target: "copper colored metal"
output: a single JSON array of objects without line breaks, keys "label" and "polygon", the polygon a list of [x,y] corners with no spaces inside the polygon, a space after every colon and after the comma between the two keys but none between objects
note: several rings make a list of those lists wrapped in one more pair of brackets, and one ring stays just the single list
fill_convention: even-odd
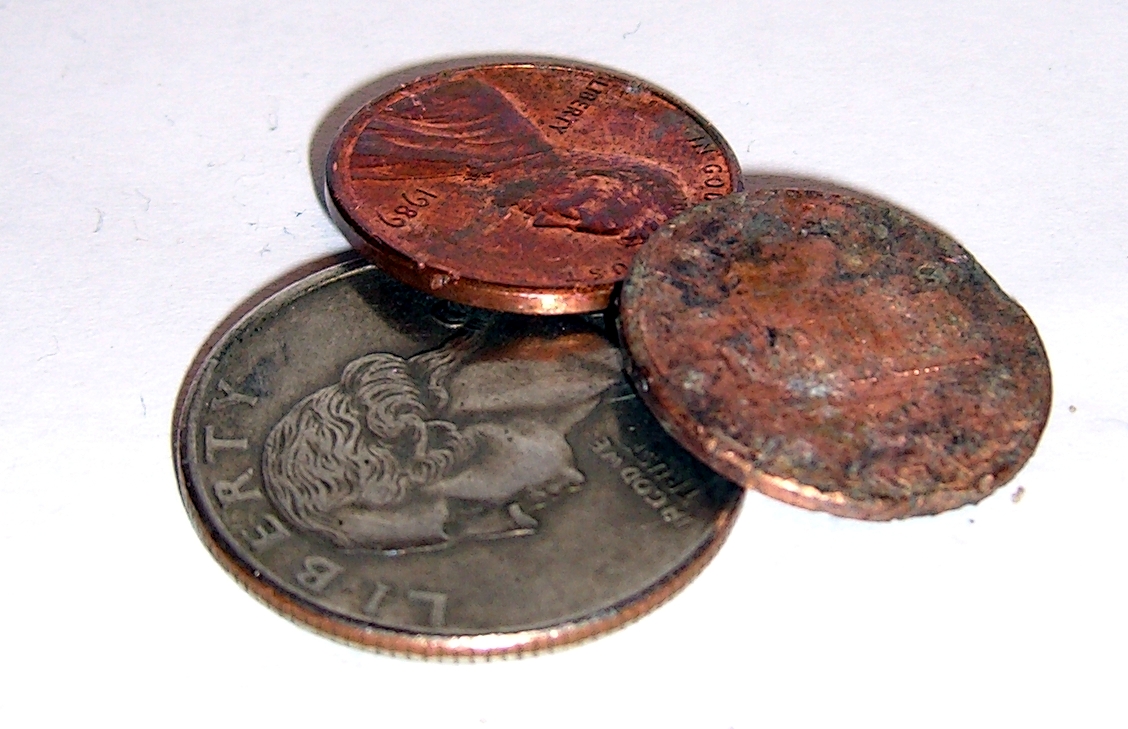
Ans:
[{"label": "copper colored metal", "polygon": [[369,103],[346,122],[330,150],[326,185],[331,209],[358,250],[405,283],[438,296],[465,304],[521,313],[556,314],[599,310],[608,306],[611,290],[625,275],[637,248],[658,225],[693,205],[740,190],[739,165],[726,143],[708,123],[682,102],[639,81],[601,69],[539,63],[503,63],[454,70],[420,78]]},{"label": "copper colored metal", "polygon": [[622,293],[620,330],[634,361],[638,389],[668,431],[688,449],[724,476],[789,503],[848,517],[880,520],[935,513],[978,501],[1009,480],[1032,454],[1048,417],[1052,380],[1046,355],[1033,323],[959,244],[934,227],[890,205],[816,190],[776,189],[739,194],[694,208],[655,233],[636,259]]}]

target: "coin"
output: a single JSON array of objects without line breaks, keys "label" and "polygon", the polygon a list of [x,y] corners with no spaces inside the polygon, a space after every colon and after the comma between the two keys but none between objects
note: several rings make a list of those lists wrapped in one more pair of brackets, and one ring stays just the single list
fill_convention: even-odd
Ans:
[{"label": "coin", "polygon": [[371,265],[355,259],[326,266],[256,304],[232,326],[219,330],[184,385],[175,423],[174,448],[183,500],[202,541],[238,582],[277,611],[321,633],[367,647],[406,654],[471,658],[524,653],[573,643],[611,630],[654,608],[683,586],[711,559],[730,529],[743,492],[706,469],[669,439],[634,394],[599,316],[531,317],[469,309],[405,288]]},{"label": "coin", "polygon": [[601,69],[546,63],[499,63],[452,70],[420,78],[370,102],[347,120],[331,148],[327,163],[327,198],[331,211],[356,248],[404,283],[453,301],[504,311],[541,314],[588,312],[604,309],[642,241],[661,223],[694,204],[725,195],[740,188],[740,168],[728,145],[704,119],[682,102],[644,82]]},{"label": "coin", "polygon": [[1033,452],[1048,417],[1052,382],[1045,352],[1031,319],[960,245],[938,229],[891,205],[818,190],[776,189],[743,193],[696,207],[654,234],[636,260],[622,291],[620,324],[642,395],[669,432],[690,451],[731,480],[795,505],[849,517],[878,520],[938,512],[982,499],[1013,476]]}]

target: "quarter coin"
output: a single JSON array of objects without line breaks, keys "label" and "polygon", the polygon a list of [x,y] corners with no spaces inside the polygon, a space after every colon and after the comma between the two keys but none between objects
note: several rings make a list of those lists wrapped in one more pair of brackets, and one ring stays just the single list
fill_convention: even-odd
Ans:
[{"label": "quarter coin", "polygon": [[452,70],[420,78],[368,103],[346,122],[331,148],[327,164],[327,200],[353,246],[404,283],[446,299],[491,309],[534,314],[554,314],[596,311],[607,307],[613,286],[623,278],[638,247],[658,225],[695,204],[739,190],[740,168],[728,145],[708,123],[684,103],[642,81],[600,69],[549,63],[504,63]]},{"label": "quarter coin", "polygon": [[215,557],[246,589],[280,613],[331,637],[395,653],[463,658],[518,654],[571,644],[621,626],[662,603],[702,569],[728,534],[743,492],[703,467],[665,435],[626,381],[618,348],[608,340],[599,316],[534,317],[486,312],[438,300],[397,283],[370,264],[356,260],[334,262],[255,304],[202,351],[182,391],[174,428],[174,447],[182,496],[196,531]]},{"label": "quarter coin", "polygon": [[957,242],[933,226],[888,204],[816,190],[778,189],[744,193],[698,206],[656,232],[636,259],[621,296],[621,327],[641,393],[668,431],[692,453],[735,482],[796,505],[862,519],[887,519],[934,513],[978,501],[1012,478],[1033,452],[1047,419],[1051,398],[1051,374],[1044,349],[1031,319]]}]

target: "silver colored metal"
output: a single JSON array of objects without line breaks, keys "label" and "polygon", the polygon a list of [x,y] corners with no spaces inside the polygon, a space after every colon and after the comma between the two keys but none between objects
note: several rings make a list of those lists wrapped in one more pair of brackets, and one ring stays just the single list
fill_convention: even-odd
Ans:
[{"label": "silver colored metal", "polygon": [[743,493],[701,465],[668,438],[636,396],[624,376],[620,351],[608,338],[600,316],[533,317],[487,312],[432,298],[395,282],[367,263],[339,259],[247,306],[241,318],[217,331],[185,381],[174,425],[174,447],[183,500],[202,541],[244,587],[281,613],[332,637],[401,654],[471,658],[524,653],[570,644],[620,626],[662,603],[707,564],[729,530]]}]

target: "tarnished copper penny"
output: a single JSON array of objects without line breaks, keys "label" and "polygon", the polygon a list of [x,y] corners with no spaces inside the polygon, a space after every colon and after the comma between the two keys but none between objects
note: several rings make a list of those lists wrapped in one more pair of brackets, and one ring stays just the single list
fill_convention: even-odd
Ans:
[{"label": "tarnished copper penny", "polygon": [[1011,478],[1032,453],[1048,417],[1052,381],[1046,355],[1033,323],[959,244],[938,229],[893,206],[815,190],[780,189],[743,193],[696,207],[654,234],[636,260],[622,292],[621,327],[641,393],[670,433],[693,453],[731,480],[793,504],[849,517],[880,520],[938,512],[980,500]]},{"label": "tarnished copper penny", "polygon": [[268,297],[241,307],[242,317],[219,328],[186,381],[177,410],[174,445],[183,499],[197,531],[214,556],[243,586],[277,611],[322,633],[363,646],[414,655],[477,658],[528,653],[586,640],[630,622],[670,597],[706,565],[728,534],[744,494],[674,444],[634,394],[622,367],[620,350],[608,339],[600,315],[533,317],[472,310],[411,290],[364,261],[330,262]]},{"label": "tarnished copper penny", "polygon": [[740,189],[739,165],[726,143],[707,122],[682,102],[637,80],[599,69],[541,63],[505,63],[453,70],[417,79],[367,104],[346,122],[332,146],[327,163],[327,198],[354,247],[402,281],[445,299],[498,310],[541,315],[603,310],[643,240],[662,222],[696,204]]}]

